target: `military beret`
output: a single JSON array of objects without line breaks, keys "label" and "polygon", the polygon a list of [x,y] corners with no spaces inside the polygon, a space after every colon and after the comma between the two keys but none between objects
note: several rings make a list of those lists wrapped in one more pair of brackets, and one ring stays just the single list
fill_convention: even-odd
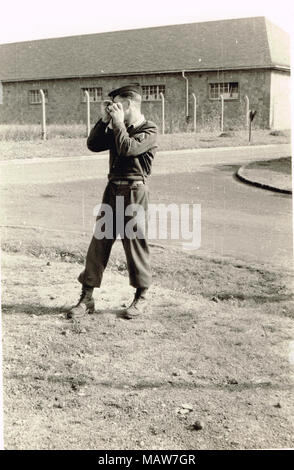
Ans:
[{"label": "military beret", "polygon": [[140,95],[141,95],[141,88],[139,84],[131,84],[129,85],[123,86],[112,91],[107,95],[113,99],[114,98],[125,93],[132,92],[134,92]]}]

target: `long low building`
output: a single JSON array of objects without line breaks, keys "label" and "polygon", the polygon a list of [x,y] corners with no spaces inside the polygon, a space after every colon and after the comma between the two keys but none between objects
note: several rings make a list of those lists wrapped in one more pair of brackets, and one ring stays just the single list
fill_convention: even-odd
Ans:
[{"label": "long low building", "polygon": [[179,25],[156,27],[68,37],[38,40],[0,45],[0,123],[39,123],[41,119],[41,88],[45,94],[47,123],[86,123],[86,97],[85,90],[89,92],[91,104],[91,121],[95,121],[99,115],[101,102],[113,88],[129,83],[138,83],[142,86],[143,100],[143,113],[160,126],[162,117],[162,94],[164,98],[166,132],[189,131],[193,129],[196,103],[197,128],[219,129],[221,110],[221,95],[224,99],[224,129],[244,128],[246,121],[246,106],[256,110],[255,126],[261,128],[290,129],[290,42],[288,34],[262,16]]}]

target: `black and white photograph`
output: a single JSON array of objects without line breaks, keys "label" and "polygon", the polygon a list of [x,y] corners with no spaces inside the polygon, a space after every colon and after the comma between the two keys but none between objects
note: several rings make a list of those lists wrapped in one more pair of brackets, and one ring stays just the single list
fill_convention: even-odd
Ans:
[{"label": "black and white photograph", "polygon": [[[8,451],[104,451],[95,463],[121,468],[158,464],[196,466],[198,451],[294,450],[294,306],[293,275],[292,140],[293,93],[291,73],[293,8],[289,2],[207,2],[206,6],[190,0],[137,2],[47,1],[4,2],[1,10],[0,63],[1,380],[0,449]],[[140,463],[130,451],[140,452]]]}]

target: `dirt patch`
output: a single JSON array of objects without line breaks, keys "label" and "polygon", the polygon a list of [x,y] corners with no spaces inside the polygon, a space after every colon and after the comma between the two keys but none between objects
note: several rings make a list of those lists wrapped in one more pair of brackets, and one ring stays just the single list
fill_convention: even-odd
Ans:
[{"label": "dirt patch", "polygon": [[[233,258],[225,257],[210,257],[193,254],[166,246],[151,243],[151,256],[153,284],[159,287],[163,287],[177,292],[204,297],[216,303],[223,301],[240,306],[254,306],[258,304],[275,305],[275,314],[286,313],[294,318],[294,313],[287,309],[288,302],[293,301],[293,272],[289,269],[274,267],[268,265],[250,263]],[[24,254],[49,262],[54,261],[63,261],[67,263],[79,264],[81,270],[84,263],[90,238],[87,233],[60,234],[58,230],[46,231],[39,229],[30,229],[26,227],[22,229],[7,229],[2,235],[2,250],[7,253]],[[112,270],[127,276],[127,266],[125,256],[120,242],[116,242],[113,247],[108,266]]]},{"label": "dirt patch", "polygon": [[[2,253],[2,313],[3,317],[5,449],[247,449],[293,447],[294,414],[293,399],[293,321],[283,309],[293,310],[292,300],[272,301],[271,297],[281,291],[284,280],[277,277],[265,280],[271,285],[271,293],[265,286],[258,290],[268,297],[267,302],[227,299],[217,300],[203,294],[207,287],[200,288],[200,277],[189,271],[191,279],[198,278],[198,287],[191,283],[190,289],[182,289],[184,278],[179,272],[178,283],[172,284],[164,274],[167,262],[158,250],[156,257],[162,262],[162,270],[150,291],[152,310],[134,322],[121,319],[118,312],[132,300],[133,291],[124,272],[108,268],[101,290],[95,289],[96,313],[77,322],[64,319],[64,312],[78,298],[79,286],[75,280],[81,268],[76,262],[69,263],[18,253]],[[259,283],[265,275],[254,271],[255,283]],[[221,278],[216,264],[211,276]],[[198,420],[203,424],[201,430],[194,425]],[[203,259],[200,271],[206,277]],[[222,271],[226,274],[228,269],[223,264]],[[245,268],[229,267],[236,270]]]}]

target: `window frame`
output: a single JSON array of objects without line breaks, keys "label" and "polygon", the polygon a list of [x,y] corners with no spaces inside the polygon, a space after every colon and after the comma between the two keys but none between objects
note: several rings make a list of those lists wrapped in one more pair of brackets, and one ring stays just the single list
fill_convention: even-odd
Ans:
[{"label": "window frame", "polygon": [[[100,86],[91,86],[89,87],[81,87],[81,101],[82,103],[86,103],[87,101],[85,93],[85,91],[88,91],[90,96],[90,103],[101,103],[103,100],[103,88]],[[95,95],[95,98],[98,97],[98,99],[91,99],[94,98],[93,96],[91,96],[90,90],[94,90],[97,92],[99,89],[99,93],[95,93],[96,97]]]},{"label": "window frame", "polygon": [[[28,91],[28,100],[30,105],[35,105],[42,104],[40,89],[31,89],[29,90]],[[47,105],[48,101],[48,89],[42,89],[45,95],[45,102]],[[32,101],[32,96],[38,96],[38,101]]]},{"label": "window frame", "polygon": [[[165,97],[166,88],[165,84],[159,84],[151,85],[147,84],[149,85],[142,85],[142,101],[145,102],[156,102],[161,101],[160,94],[161,92]],[[148,99],[147,96],[151,96]],[[145,92],[144,88],[145,89],[147,90]]]},{"label": "window frame", "polygon": [[[240,88],[239,81],[223,81],[219,82],[209,82],[208,96],[211,101],[217,101],[221,100],[221,95],[224,95],[224,100],[227,101],[236,101],[240,100]],[[230,92],[230,85],[235,86],[237,85],[237,96],[231,96],[233,92]],[[217,93],[212,93],[213,91],[213,86],[215,90],[216,89],[217,89]],[[214,94],[215,96],[212,95]]]}]

